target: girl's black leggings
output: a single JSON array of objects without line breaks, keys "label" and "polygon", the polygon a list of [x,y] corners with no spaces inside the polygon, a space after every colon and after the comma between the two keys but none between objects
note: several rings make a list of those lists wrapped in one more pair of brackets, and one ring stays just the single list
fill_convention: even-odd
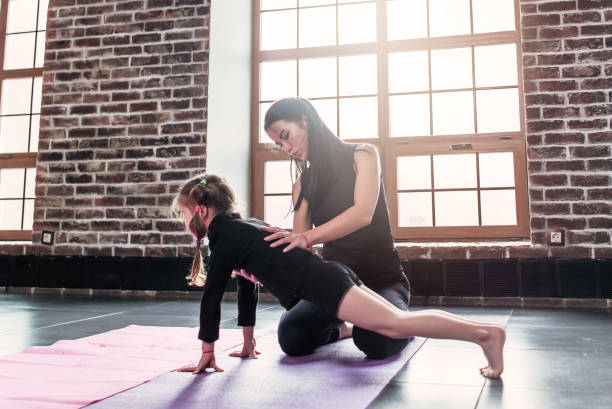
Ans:
[{"label": "girl's black leggings", "polygon": [[[311,353],[318,347],[337,340],[339,332],[337,327],[343,322],[336,317],[326,312],[311,302],[301,299],[294,307],[283,313],[278,326],[278,341],[283,351],[287,354],[292,356],[307,355]],[[384,359],[401,351],[408,343],[410,339],[393,339],[365,329],[354,327],[353,332],[353,343],[371,359]],[[376,290],[375,291],[395,306],[403,310],[408,310],[410,295],[409,283],[399,282]]]}]

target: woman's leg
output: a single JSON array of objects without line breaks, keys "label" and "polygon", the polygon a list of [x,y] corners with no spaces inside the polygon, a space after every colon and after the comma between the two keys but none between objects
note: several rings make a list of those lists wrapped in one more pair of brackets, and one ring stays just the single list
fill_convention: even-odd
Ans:
[{"label": "woman's leg", "polygon": [[304,300],[300,300],[294,307],[289,310],[284,312],[280,320],[277,332],[279,345],[286,354],[292,356],[296,356],[307,355],[311,353],[317,348],[330,342],[333,342],[339,338],[338,327],[342,322],[332,315],[324,311],[319,307],[311,302]]},{"label": "woman's leg", "polygon": [[[381,295],[377,293],[373,290],[365,286],[360,287],[370,294],[384,302],[392,309],[399,307],[395,305]],[[435,310],[442,314],[443,314],[453,318],[462,320],[469,323],[475,324],[479,324],[481,322],[470,320],[466,318],[459,316],[453,314],[443,310]],[[401,310],[407,312],[408,308]]]},{"label": "woman's leg", "polygon": [[[368,358],[375,359],[383,359],[396,354],[406,347],[410,339],[403,339],[391,338],[370,330],[355,326],[353,329],[353,342]],[[408,309],[410,295],[408,285],[402,282],[398,282],[376,290],[376,292],[364,286],[362,288],[376,298],[393,310],[404,311]]]},{"label": "woman's leg", "polygon": [[500,325],[472,322],[468,322],[452,314],[446,313],[441,313],[437,310],[427,310],[415,312],[403,311],[391,308],[387,304],[360,287],[354,286],[347,291],[339,305],[337,314],[339,319],[351,322],[357,326],[379,333],[392,338],[407,338],[411,336],[460,340],[477,343],[483,350],[489,365],[480,371],[485,377],[496,378],[503,372],[503,347],[505,340],[505,330]]}]

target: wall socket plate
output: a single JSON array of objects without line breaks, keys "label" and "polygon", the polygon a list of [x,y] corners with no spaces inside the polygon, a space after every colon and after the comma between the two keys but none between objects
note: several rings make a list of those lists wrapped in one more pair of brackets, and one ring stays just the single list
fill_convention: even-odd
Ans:
[{"label": "wall socket plate", "polygon": [[548,229],[547,232],[547,245],[550,246],[565,246],[565,231],[562,229]]},{"label": "wall socket plate", "polygon": [[51,245],[53,245],[54,237],[54,232],[48,231],[43,231],[45,230],[42,231],[41,242],[42,244]]}]

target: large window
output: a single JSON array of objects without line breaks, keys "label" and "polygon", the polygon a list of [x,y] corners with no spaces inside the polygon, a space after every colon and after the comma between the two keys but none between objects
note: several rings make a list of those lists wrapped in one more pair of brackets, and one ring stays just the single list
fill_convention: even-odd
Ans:
[{"label": "large window", "polygon": [[263,118],[267,109],[276,99],[296,95],[309,98],[328,125],[344,141],[373,143],[380,152],[394,238],[401,240],[440,240],[509,239],[529,237],[520,38],[518,27],[518,2],[514,0],[254,0],[254,75],[252,113],[252,209],[255,216],[282,227],[291,226],[290,201],[291,184],[288,157],[273,146],[263,130]]},{"label": "large window", "polygon": [[36,166],[40,117],[46,22],[48,0],[1,0],[0,5],[0,240],[31,240],[34,209]]}]

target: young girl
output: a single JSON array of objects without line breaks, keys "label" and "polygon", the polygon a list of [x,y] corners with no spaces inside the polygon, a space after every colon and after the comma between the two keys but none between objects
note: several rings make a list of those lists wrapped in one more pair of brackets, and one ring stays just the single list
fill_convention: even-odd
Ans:
[{"label": "young girl", "polygon": [[[234,210],[235,200],[233,190],[224,179],[216,175],[202,174],[187,181],[179,190],[173,204],[173,209],[183,215],[186,226],[196,239],[197,250],[189,279],[191,284],[204,285],[201,302],[199,338],[202,342],[202,356],[197,366],[185,367],[180,370],[201,373],[207,368],[222,371],[215,363],[214,344],[219,337],[220,307],[224,290],[233,270],[244,269],[278,298],[283,307],[290,308],[302,299],[310,301],[342,320],[392,338],[403,339],[414,336],[463,340],[473,342],[481,346],[489,363],[479,371],[486,377],[497,378],[503,372],[503,349],[506,333],[502,326],[472,321],[440,310],[411,312],[400,310],[376,293],[365,286],[352,270],[339,262],[323,260],[308,250],[296,248],[289,252],[283,252],[284,246],[271,247],[262,238],[270,234],[260,229],[266,224],[256,219],[242,219]],[[243,351],[238,356],[256,356],[252,331],[254,325],[257,300],[257,285],[242,277],[238,278],[238,325],[242,326],[245,337],[253,342],[246,342]],[[209,241],[210,257],[207,273],[204,270],[199,249],[201,240],[207,236]]]}]

